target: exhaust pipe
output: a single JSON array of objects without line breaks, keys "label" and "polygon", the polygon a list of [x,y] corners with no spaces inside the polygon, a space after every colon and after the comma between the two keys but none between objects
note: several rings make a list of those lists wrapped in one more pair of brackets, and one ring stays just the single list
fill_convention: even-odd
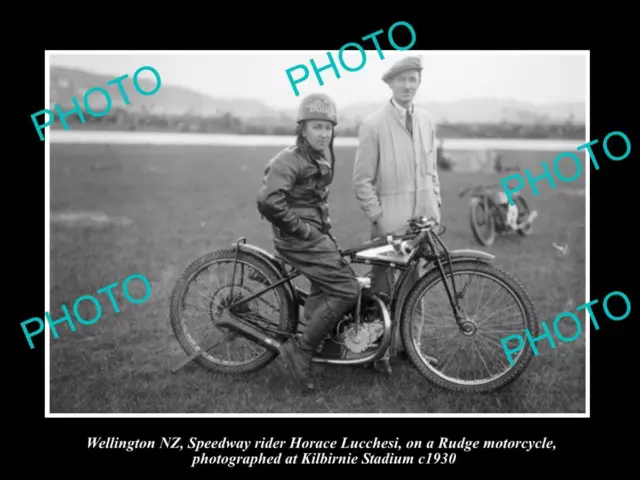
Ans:
[{"label": "exhaust pipe", "polygon": [[220,327],[225,327],[234,332],[262,346],[277,353],[281,345],[281,342],[267,335],[263,332],[239,318],[230,313],[225,317],[222,318],[215,324]]}]

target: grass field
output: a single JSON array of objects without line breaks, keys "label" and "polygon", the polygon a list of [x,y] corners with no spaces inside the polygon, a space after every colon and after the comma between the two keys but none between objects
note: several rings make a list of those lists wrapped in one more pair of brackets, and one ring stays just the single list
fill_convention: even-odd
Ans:
[{"label": "grass field", "polygon": [[[51,339],[50,397],[52,413],[494,413],[579,413],[585,411],[585,333],[572,343],[559,343],[554,350],[545,342],[538,343],[540,354],[515,384],[499,393],[484,395],[452,394],[431,385],[405,360],[395,359],[393,374],[388,378],[367,368],[323,367],[319,391],[302,395],[281,380],[276,364],[247,377],[225,377],[213,374],[192,363],[174,375],[168,370],[185,356],[174,337],[169,324],[168,297],[178,275],[191,260],[205,252],[229,245],[240,236],[246,236],[249,242],[270,249],[270,229],[257,212],[254,201],[265,163],[280,147],[231,147],[63,145],[51,145],[51,318],[62,317],[61,304],[66,304],[71,314],[75,299],[118,281],[116,298],[122,312],[114,314],[105,296],[101,321],[71,332],[66,325],[59,325],[60,339]],[[527,187],[525,194],[539,214],[531,237],[506,236],[485,250],[497,255],[497,264],[518,277],[530,294],[541,321],[552,322],[555,315],[585,302],[585,175],[574,182],[550,189],[547,183],[539,182],[540,195],[535,197]],[[354,149],[341,147],[331,201],[334,233],[344,248],[368,239],[368,226],[351,192],[350,177]],[[468,199],[458,199],[459,191],[477,182],[498,182],[499,175],[442,173],[444,241],[449,248],[481,248],[473,240],[468,220]],[[138,272],[151,280],[153,292],[149,301],[140,305],[129,304],[120,293],[123,279]],[[552,162],[555,153],[505,152],[505,160],[541,174],[540,161]],[[564,257],[551,243],[570,244]],[[141,298],[142,290],[131,294]]]}]

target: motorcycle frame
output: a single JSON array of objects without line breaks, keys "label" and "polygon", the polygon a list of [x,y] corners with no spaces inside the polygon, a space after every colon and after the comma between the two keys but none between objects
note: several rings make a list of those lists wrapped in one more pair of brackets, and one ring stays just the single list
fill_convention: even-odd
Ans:
[{"label": "motorcycle frame", "polygon": [[[379,294],[371,295],[383,314],[384,332],[380,344],[375,351],[348,359],[329,358],[314,356],[311,362],[339,365],[353,365],[369,363],[384,357],[388,352],[394,333],[394,324],[400,320],[403,312],[406,296],[399,296],[409,280],[411,271],[419,266],[420,258],[428,262],[435,262],[435,266],[428,269],[425,275],[437,268],[442,278],[458,326],[463,322],[463,315],[457,303],[458,295],[453,277],[452,264],[459,261],[491,262],[495,256],[479,250],[463,249],[450,251],[430,227],[413,234],[379,237],[354,248],[339,251],[341,256],[349,259],[350,263],[390,267],[400,269],[400,278],[394,284],[388,306]],[[236,272],[238,267],[238,254],[242,251],[256,254],[273,266],[281,278],[276,282],[228,306],[230,316],[216,323],[269,349],[277,352],[286,338],[297,334],[284,332],[259,325],[252,321],[233,314],[232,310],[284,284],[296,308],[296,319],[298,315],[297,308],[305,303],[307,292],[292,286],[291,281],[304,273],[289,266],[285,259],[280,259],[257,247],[246,243],[246,237],[240,237],[232,246],[236,249],[232,276],[230,297],[232,298]],[[373,248],[415,239],[420,238],[404,263],[392,260],[358,258],[358,253]],[[355,309],[355,322],[360,323],[360,310],[362,295],[362,288],[360,288]],[[447,265],[452,278],[451,287],[447,284],[445,270]],[[440,249],[442,253],[436,253]]]}]

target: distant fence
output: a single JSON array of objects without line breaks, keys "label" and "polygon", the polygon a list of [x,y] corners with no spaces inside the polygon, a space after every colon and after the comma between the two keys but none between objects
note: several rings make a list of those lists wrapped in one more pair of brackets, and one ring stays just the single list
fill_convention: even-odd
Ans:
[{"label": "distant fence", "polygon": [[[216,134],[140,132],[50,130],[46,132],[46,139],[53,144],[100,144],[165,145],[256,146],[284,146],[293,144],[296,138],[292,136],[224,134]],[[589,141],[585,140],[527,139],[471,138],[466,139],[448,138],[444,141],[443,147],[446,155],[452,152],[453,156],[459,155],[455,151],[513,150],[538,151],[575,151],[577,146]],[[357,147],[358,139],[353,137],[336,137],[335,147]],[[479,157],[478,162],[486,162]],[[490,151],[485,155],[491,155]],[[486,154],[477,153],[481,156]]]}]

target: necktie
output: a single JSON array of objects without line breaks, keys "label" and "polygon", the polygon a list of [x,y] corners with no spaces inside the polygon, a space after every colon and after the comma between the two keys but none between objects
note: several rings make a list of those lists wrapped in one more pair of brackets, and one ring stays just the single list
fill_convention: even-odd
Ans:
[{"label": "necktie", "polygon": [[406,123],[406,127],[409,132],[412,137],[413,135],[413,131],[412,116],[409,110],[407,110]]}]

